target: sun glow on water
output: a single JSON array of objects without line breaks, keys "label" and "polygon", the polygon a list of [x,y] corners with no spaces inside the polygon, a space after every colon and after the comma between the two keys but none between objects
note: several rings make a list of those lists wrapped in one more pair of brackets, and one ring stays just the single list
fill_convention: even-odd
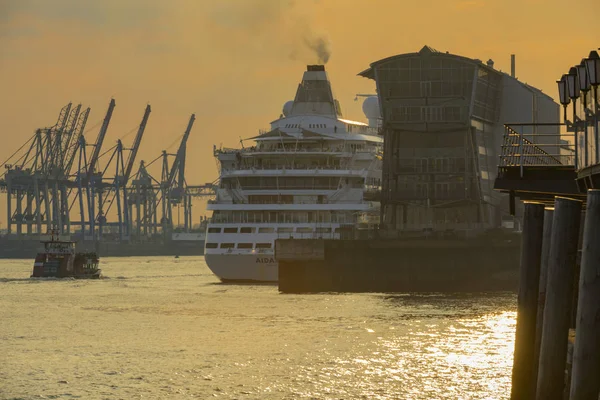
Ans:
[{"label": "sun glow on water", "polygon": [[[5,363],[0,365],[0,376],[8,386],[3,388],[8,397],[25,398],[71,395],[94,400],[114,396],[125,398],[223,398],[280,399],[284,398],[453,399],[507,399],[509,395],[515,323],[515,295],[450,296],[438,295],[422,296],[367,294],[279,295],[276,286],[221,285],[199,259],[183,257],[179,259],[109,259],[101,266],[109,278],[95,282],[65,281],[32,281],[26,278],[30,272],[31,262],[0,261],[4,276],[0,277],[0,309],[6,310],[0,329],[0,337],[4,338]],[[44,314],[31,313],[43,306]]]}]

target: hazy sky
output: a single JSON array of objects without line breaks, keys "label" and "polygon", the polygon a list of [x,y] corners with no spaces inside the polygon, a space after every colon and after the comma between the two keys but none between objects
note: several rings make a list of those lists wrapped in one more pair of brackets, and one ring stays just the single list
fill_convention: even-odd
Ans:
[{"label": "hazy sky", "polygon": [[[482,60],[493,59],[498,70],[510,71],[510,54],[515,52],[517,76],[556,98],[555,80],[600,44],[600,3],[596,0],[499,0],[493,1],[473,0],[133,0],[0,0],[0,164],[39,127],[54,125],[60,108],[70,101],[92,107],[88,128],[102,120],[111,97],[116,99],[116,107],[105,142],[106,148],[138,125],[148,102],[153,108],[137,159],[152,160],[183,133],[191,112],[197,117],[188,145],[187,178],[189,183],[211,182],[218,176],[212,152],[213,144],[233,147],[279,116],[283,102],[292,99],[306,64],[319,62],[315,50],[321,50],[321,58],[332,52],[326,67],[346,117],[364,120],[360,102],[353,101],[356,93],[374,93],[374,82],[355,76],[373,61],[396,54],[418,51],[423,45]],[[87,134],[88,142],[94,142],[97,128]],[[2,198],[0,221],[6,221]],[[129,145],[133,134],[124,139]]]}]

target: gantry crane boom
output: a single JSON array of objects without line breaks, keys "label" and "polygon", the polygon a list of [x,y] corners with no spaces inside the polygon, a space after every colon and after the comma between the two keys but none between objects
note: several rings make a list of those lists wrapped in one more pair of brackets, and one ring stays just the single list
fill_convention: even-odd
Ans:
[{"label": "gantry crane boom", "polygon": [[115,100],[111,99],[108,109],[94,146],[94,151],[91,157],[87,170],[87,180],[89,181],[95,169],[100,153],[104,138],[106,134],[115,105]]},{"label": "gantry crane boom", "polygon": [[133,168],[136,156],[139,149],[148,119],[151,112],[151,108],[150,105],[147,105],[144,115],[139,127],[137,134],[135,138],[130,152],[128,157],[124,174],[123,179],[123,184],[126,185],[128,181]]},{"label": "gantry crane boom", "polygon": [[65,175],[69,175],[72,165],[74,161],[80,145],[81,145],[82,141],[81,141],[90,111],[89,106],[84,112],[80,114],[77,123],[75,130],[75,137],[72,139],[65,156],[66,162],[64,168]]},{"label": "gantry crane boom", "polygon": [[183,187],[185,163],[186,148],[186,144],[190,134],[193,125],[195,120],[195,114],[192,114],[176,155],[175,159],[169,173],[168,182],[169,188],[174,184],[175,174],[179,174],[179,179],[178,184],[180,188]]},{"label": "gantry crane boom", "polygon": [[67,172],[64,169],[68,161],[68,155],[69,147],[72,141],[73,136],[77,128],[78,123],[81,109],[82,105],[78,104],[75,108],[72,109],[67,123],[61,138],[60,153],[61,156],[59,160],[60,164],[59,165],[63,173],[67,176]]},{"label": "gantry crane boom", "polygon": [[59,165],[59,155],[61,151],[62,139],[62,134],[68,122],[72,103],[69,103],[61,109],[57,122],[53,127],[43,129],[44,134],[43,153],[42,157],[45,161],[41,166],[44,175],[48,176],[57,170],[55,167]]}]

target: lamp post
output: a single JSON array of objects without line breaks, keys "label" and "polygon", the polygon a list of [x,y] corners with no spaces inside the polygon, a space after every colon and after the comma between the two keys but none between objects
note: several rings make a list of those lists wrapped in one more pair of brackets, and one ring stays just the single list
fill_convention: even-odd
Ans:
[{"label": "lamp post", "polygon": [[[591,87],[590,83],[589,78],[585,64],[585,59],[583,59],[580,64],[574,67],[577,71],[577,76],[578,80],[579,88],[583,96],[582,102],[583,108],[583,112],[584,118],[582,122],[582,130],[584,134],[584,141],[585,155],[584,162],[586,166],[589,165],[588,159],[590,151],[588,145],[589,141],[588,140],[587,115],[586,108],[587,110],[587,94]],[[597,145],[597,139],[595,144]]]},{"label": "lamp post", "polygon": [[[568,74],[566,74],[567,89],[567,93],[568,97],[572,100],[573,116],[573,123],[575,144],[576,154],[576,162],[575,167],[578,168],[578,163],[581,158],[581,155],[579,149],[578,127],[577,106],[577,99],[579,98],[580,94],[579,80],[577,76],[577,67],[571,67]],[[585,142],[583,148],[587,156],[587,152],[585,148]],[[588,160],[584,159],[584,165],[587,165],[587,161]]]},{"label": "lamp post", "polygon": [[598,103],[598,95],[597,91],[600,83],[600,57],[597,51],[591,51],[588,58],[584,60],[588,78],[590,84],[594,90],[594,112],[598,114],[600,107]]},{"label": "lamp post", "polygon": [[576,108],[577,100],[580,95],[580,89],[579,80],[577,75],[578,71],[578,67],[571,67],[568,74],[566,76],[568,96],[573,102],[573,122],[575,122],[577,118]]},{"label": "lamp post", "polygon": [[600,113],[600,106],[598,96],[598,87],[600,83],[600,57],[597,51],[591,51],[588,58],[584,60],[588,80],[591,87],[593,87],[593,94],[591,110],[593,114],[594,135],[596,144],[596,163],[600,162],[600,151],[599,134],[598,117]]},{"label": "lamp post", "polygon": [[576,66],[577,70],[577,77],[578,75],[580,89],[583,94],[583,103],[584,107],[587,107],[587,94],[591,87],[589,76],[587,72],[586,63],[586,59],[582,59],[581,63]]},{"label": "lamp post", "polygon": [[[564,110],[564,120],[567,127],[568,131],[574,133],[575,147],[575,165],[577,170],[578,166],[580,145],[578,141],[579,125],[585,134],[584,143],[585,158],[584,162],[585,166],[589,165],[588,160],[589,153],[588,148],[588,128],[591,123],[594,128],[595,150],[595,163],[600,163],[600,142],[599,131],[600,101],[598,98],[598,86],[600,86],[600,57],[597,51],[593,50],[589,54],[588,58],[582,59],[580,64],[570,68],[568,74],[563,74],[561,78],[556,82],[558,86],[560,102]],[[577,100],[582,93],[583,114],[580,119],[577,114]],[[573,104],[573,118],[572,123],[567,120],[567,106],[572,102]],[[588,108],[587,94],[592,90],[593,94],[590,107]]]},{"label": "lamp post", "polygon": [[570,102],[570,99],[568,95],[567,86],[567,75],[563,74],[560,80],[556,81],[558,88],[559,92],[560,102],[563,107],[564,111],[564,120],[566,124],[567,118],[567,107]]}]

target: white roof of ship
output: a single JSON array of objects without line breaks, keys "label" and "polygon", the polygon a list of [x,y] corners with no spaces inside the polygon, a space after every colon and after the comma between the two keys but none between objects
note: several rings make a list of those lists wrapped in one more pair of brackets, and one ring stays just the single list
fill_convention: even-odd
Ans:
[{"label": "white roof of ship", "polygon": [[369,125],[363,122],[355,121],[346,119],[338,118],[337,119],[337,120],[348,124],[364,126],[368,126]]},{"label": "white roof of ship", "polygon": [[297,131],[284,131],[278,128],[277,128],[263,134],[253,137],[244,140],[258,140],[262,141],[273,140],[280,140],[283,138],[304,139],[311,138],[317,138],[320,140],[336,140],[341,141],[345,140],[356,141],[360,141],[383,142],[383,139],[379,136],[354,133],[348,133],[344,132],[340,133],[322,132],[316,132],[301,128],[295,130]]}]

